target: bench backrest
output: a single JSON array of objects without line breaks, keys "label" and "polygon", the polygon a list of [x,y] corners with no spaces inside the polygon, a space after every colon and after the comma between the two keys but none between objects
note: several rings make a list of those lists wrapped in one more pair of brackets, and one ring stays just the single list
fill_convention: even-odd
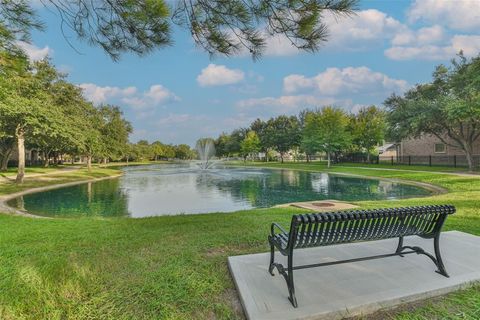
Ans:
[{"label": "bench backrest", "polygon": [[451,205],[434,205],[430,206],[423,206],[366,210],[306,214],[294,215],[292,218],[288,244],[289,248],[294,243],[294,248],[311,247],[348,242],[393,238],[403,236],[416,235],[428,238],[433,237],[441,228],[447,216],[455,212],[455,207]]}]

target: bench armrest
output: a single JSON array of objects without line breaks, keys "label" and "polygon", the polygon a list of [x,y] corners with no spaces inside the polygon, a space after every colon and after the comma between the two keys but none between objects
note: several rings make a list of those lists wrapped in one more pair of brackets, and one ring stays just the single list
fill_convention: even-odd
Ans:
[{"label": "bench armrest", "polygon": [[279,229],[282,233],[287,234],[288,234],[285,229],[278,224],[274,222],[273,224],[272,222],[271,229],[271,235],[274,236],[275,234],[275,228]]}]

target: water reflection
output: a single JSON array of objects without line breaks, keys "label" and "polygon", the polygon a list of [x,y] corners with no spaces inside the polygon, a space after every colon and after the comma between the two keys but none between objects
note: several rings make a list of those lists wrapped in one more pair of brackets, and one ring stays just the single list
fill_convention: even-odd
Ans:
[{"label": "water reflection", "polygon": [[95,182],[28,195],[13,200],[8,204],[39,214],[50,215],[123,216],[140,217],[171,214],[217,212],[225,212],[260,207],[269,207],[277,204],[290,202],[327,199],[348,200],[346,201],[389,199],[429,195],[428,191],[418,187],[379,180],[330,175],[325,173],[315,173],[286,170],[277,170],[238,168],[227,168],[202,171],[187,165],[164,165],[126,168],[123,178]]}]

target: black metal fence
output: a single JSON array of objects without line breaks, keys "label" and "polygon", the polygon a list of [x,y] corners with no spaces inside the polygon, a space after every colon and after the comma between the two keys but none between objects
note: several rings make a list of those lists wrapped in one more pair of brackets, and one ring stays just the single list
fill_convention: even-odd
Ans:
[{"label": "black metal fence", "polygon": [[[468,162],[465,155],[457,155],[447,156],[439,155],[411,156],[371,156],[369,157],[365,154],[348,154],[340,156],[337,160],[339,162],[364,163],[382,164],[401,165],[439,166],[454,167],[468,167]],[[480,155],[473,155],[473,161],[474,167],[480,167]]]}]

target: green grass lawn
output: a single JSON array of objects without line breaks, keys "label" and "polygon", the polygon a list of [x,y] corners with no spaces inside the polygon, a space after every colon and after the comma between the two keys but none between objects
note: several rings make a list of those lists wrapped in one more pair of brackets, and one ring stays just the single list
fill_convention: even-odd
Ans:
[{"label": "green grass lawn", "polygon": [[[58,166],[54,166],[46,167],[40,166],[26,167],[26,174],[43,174],[53,172],[67,167],[69,166],[60,165]],[[0,176],[5,177],[15,177],[17,173],[17,168],[15,167],[11,167],[7,169],[7,171],[0,172]]]},{"label": "green grass lawn", "polygon": [[[35,219],[0,214],[0,319],[236,319],[242,317],[233,283],[227,269],[227,256],[268,251],[266,240],[270,223],[275,220],[288,227],[291,214],[300,211],[295,209],[259,209],[226,214],[187,215],[138,219],[119,218]],[[480,235],[480,178],[430,173],[362,169],[353,167],[337,167],[327,170],[323,164],[286,164],[268,164],[273,167],[284,167],[306,170],[316,170],[419,181],[430,183],[446,188],[450,192],[426,198],[389,201],[368,201],[356,203],[365,208],[448,203],[456,205],[458,212],[447,220],[444,230],[458,230]],[[480,319],[480,286],[475,286],[440,298],[373,316],[377,319]],[[95,169],[91,174],[107,175],[112,173],[101,171],[115,169]],[[0,189],[3,194],[12,190]]]}]

